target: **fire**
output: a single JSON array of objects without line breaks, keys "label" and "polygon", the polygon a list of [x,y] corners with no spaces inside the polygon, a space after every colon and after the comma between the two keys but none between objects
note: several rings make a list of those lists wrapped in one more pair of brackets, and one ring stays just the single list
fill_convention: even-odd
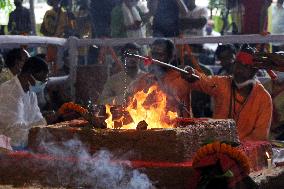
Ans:
[{"label": "fire", "polygon": [[166,94],[159,89],[157,85],[152,85],[145,94],[144,90],[136,92],[133,97],[125,108],[125,111],[128,112],[133,121],[128,124],[123,124],[123,118],[113,121],[113,116],[110,110],[111,106],[106,104],[106,111],[109,116],[105,121],[108,128],[115,128],[115,121],[122,121],[122,129],[136,129],[137,124],[141,121],[145,120],[148,124],[148,128],[169,128],[173,127],[171,120],[177,118],[177,112],[167,111],[166,108],[167,102],[167,98]]},{"label": "fire", "polygon": [[111,111],[110,110],[111,106],[107,104],[106,107],[106,111],[107,115],[109,115],[107,119],[105,121],[107,125],[107,128],[114,128],[114,122],[112,120],[112,116],[113,118]]}]

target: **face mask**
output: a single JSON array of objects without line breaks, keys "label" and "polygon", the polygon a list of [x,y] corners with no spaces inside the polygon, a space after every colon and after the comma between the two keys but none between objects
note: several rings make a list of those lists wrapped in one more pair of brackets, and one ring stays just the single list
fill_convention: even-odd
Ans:
[{"label": "face mask", "polygon": [[208,35],[211,35],[213,29],[211,28],[213,27],[206,27],[206,31]]},{"label": "face mask", "polygon": [[35,80],[35,85],[33,86],[34,85],[30,85],[29,91],[36,92],[34,93],[39,93],[43,91],[46,85],[46,82],[42,82],[37,80]]},{"label": "face mask", "polygon": [[238,82],[234,81],[236,86],[237,86],[238,89],[240,89],[244,87],[249,85],[250,84],[255,84],[256,80],[255,79],[252,79],[245,81],[241,83],[236,83]]}]

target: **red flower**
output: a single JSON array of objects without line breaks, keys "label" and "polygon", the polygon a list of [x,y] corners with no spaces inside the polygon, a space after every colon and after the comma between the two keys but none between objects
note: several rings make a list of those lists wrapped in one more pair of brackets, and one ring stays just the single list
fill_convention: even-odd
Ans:
[{"label": "red flower", "polygon": [[144,59],[144,65],[147,66],[151,64],[152,64],[152,58],[148,56],[147,59]]}]

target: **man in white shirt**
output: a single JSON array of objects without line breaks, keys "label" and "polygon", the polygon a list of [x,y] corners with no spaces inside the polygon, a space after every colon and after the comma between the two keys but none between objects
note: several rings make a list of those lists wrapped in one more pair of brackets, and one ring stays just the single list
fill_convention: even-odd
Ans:
[{"label": "man in white shirt", "polygon": [[40,88],[44,88],[47,80],[48,71],[48,67],[46,63],[43,59],[36,57],[31,57],[24,64],[21,72],[10,80],[4,83],[0,87],[0,133],[6,136],[11,138],[11,144],[14,149],[23,149],[27,146],[29,129],[38,125],[47,124],[41,113],[39,108],[36,95],[34,91]]},{"label": "man in white shirt", "polygon": [[[208,20],[206,26],[205,25],[206,36],[213,36],[211,37],[221,36],[221,34],[220,33],[215,31],[214,28],[214,21],[212,20]],[[217,50],[218,44],[219,43],[206,43],[203,45],[204,49],[208,49],[207,50],[215,52]]]},{"label": "man in white shirt", "polygon": [[[272,6],[272,27],[271,34],[284,34],[284,21],[283,23],[284,17],[284,13],[283,0],[277,0],[277,2],[276,4]],[[284,50],[284,46],[283,43],[273,43],[272,48],[273,52],[282,51]]]},{"label": "man in white shirt", "polygon": [[206,7],[202,7],[196,6],[195,1],[196,0],[184,0],[184,2],[188,9],[187,13],[184,13],[180,15],[180,29],[184,35],[184,36],[188,37],[189,36],[205,36],[205,28],[209,14],[208,16],[208,10]]}]

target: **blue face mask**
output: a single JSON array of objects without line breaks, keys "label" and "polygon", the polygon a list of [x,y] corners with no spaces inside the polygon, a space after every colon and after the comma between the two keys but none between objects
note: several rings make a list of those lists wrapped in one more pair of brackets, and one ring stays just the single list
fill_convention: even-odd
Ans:
[{"label": "blue face mask", "polygon": [[35,80],[35,85],[33,86],[34,85],[30,85],[29,90],[30,91],[37,93],[43,92],[44,89],[46,85],[46,82],[42,82],[42,81]]}]

